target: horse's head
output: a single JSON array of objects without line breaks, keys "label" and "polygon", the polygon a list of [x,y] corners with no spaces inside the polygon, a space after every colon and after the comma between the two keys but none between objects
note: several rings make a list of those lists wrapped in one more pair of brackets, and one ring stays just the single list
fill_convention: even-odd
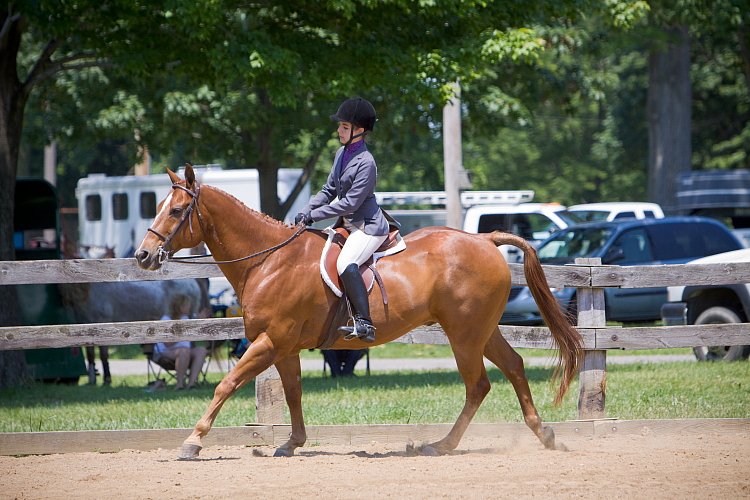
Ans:
[{"label": "horse's head", "polygon": [[170,256],[181,249],[194,247],[202,241],[201,217],[198,208],[200,189],[199,183],[195,179],[195,174],[191,165],[187,164],[185,170],[185,180],[180,179],[173,171],[168,170],[168,174],[172,182],[172,191],[159,205],[157,215],[135,254],[138,265],[143,269],[152,270],[159,269],[164,261]]}]

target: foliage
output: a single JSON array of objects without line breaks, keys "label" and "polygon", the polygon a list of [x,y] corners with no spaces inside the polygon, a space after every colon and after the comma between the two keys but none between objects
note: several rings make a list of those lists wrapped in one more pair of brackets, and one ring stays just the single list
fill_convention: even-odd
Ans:
[{"label": "foliage", "polygon": [[[277,199],[266,191],[270,182],[275,191],[275,170],[285,165],[313,168],[333,129],[326,119],[341,98],[358,92],[372,98],[383,117],[379,128],[388,128],[391,109],[439,106],[449,97],[448,84],[457,80],[468,81],[482,74],[482,68],[500,59],[518,60],[531,57],[538,48],[523,26],[535,19],[577,16],[577,2],[513,4],[468,1],[460,2],[311,2],[302,0],[270,6],[226,0],[154,4],[147,23],[142,19],[146,5],[116,5],[107,10],[119,23],[114,40],[108,40],[109,32],[97,32],[106,42],[98,46],[89,32],[83,39],[93,44],[85,49],[111,59],[113,64],[102,68],[106,91],[87,94],[95,104],[89,112],[81,101],[69,101],[76,113],[87,118],[78,129],[95,128],[128,143],[131,158],[146,145],[155,156],[158,170],[188,160],[199,164],[219,160],[229,166],[255,166],[261,171],[262,205],[267,212],[278,215]],[[78,42],[75,23],[67,17],[85,10],[85,2],[72,9],[43,4],[38,15],[51,13],[64,21],[58,30],[68,43]],[[148,41],[138,40],[139,54],[126,50],[132,35],[143,35]],[[60,88],[48,95],[70,92],[70,81],[59,80]],[[48,125],[43,140],[58,139],[56,130]],[[32,40],[43,42],[45,32],[37,25]],[[146,34],[150,29],[159,34],[159,44]],[[43,113],[56,113],[56,109],[45,107]],[[135,29],[136,14],[143,25]],[[120,173],[128,172],[130,165],[123,165]],[[163,37],[168,37],[160,56]]]}]

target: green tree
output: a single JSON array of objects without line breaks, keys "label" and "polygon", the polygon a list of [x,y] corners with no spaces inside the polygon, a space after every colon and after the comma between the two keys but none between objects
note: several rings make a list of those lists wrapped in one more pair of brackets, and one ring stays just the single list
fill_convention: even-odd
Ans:
[{"label": "green tree", "polygon": [[[239,92],[238,106],[246,106],[247,121],[239,125],[242,145],[254,143],[254,150],[241,153],[254,159],[261,175],[262,204],[275,205],[275,176],[282,159],[297,143],[290,139],[311,138],[299,124],[326,117],[332,103],[356,92],[377,92],[386,111],[388,99],[402,99],[415,103],[440,103],[446,96],[446,85],[458,79],[470,80],[487,61],[481,50],[487,41],[501,54],[524,49],[513,40],[502,37],[507,30],[552,16],[576,15],[582,3],[571,1],[552,5],[543,1],[520,3],[469,1],[458,2],[350,1],[315,2],[302,0],[273,4],[207,0],[148,2],[133,0],[80,0],[76,2],[41,1],[7,5],[0,14],[0,181],[0,260],[13,260],[12,237],[14,186],[26,106],[34,89],[55,83],[63,74],[99,67],[108,83],[128,81],[129,85],[118,88],[113,105],[99,115],[98,122],[104,128],[126,127],[142,145],[153,147],[165,142],[171,131],[160,129],[153,113],[164,108],[160,95],[173,90],[168,83],[179,82],[177,89],[195,92],[206,84],[222,103]],[[9,290],[0,290],[1,324],[13,324],[15,307]],[[291,127],[278,121],[294,117]],[[289,130],[301,131],[287,141]],[[56,92],[48,92],[50,108]],[[312,154],[319,146],[313,138]]]}]

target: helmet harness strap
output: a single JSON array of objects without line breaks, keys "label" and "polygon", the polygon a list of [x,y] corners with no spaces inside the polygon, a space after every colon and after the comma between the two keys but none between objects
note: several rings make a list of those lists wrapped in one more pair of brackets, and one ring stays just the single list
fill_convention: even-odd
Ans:
[{"label": "helmet harness strap", "polygon": [[[352,122],[352,128],[350,129],[349,138],[344,146],[350,145],[353,140],[361,136],[365,135],[366,131],[360,133],[353,136],[353,130],[354,126],[360,127]],[[357,110],[361,100],[357,100],[354,110],[351,117],[356,118],[357,114]]]}]

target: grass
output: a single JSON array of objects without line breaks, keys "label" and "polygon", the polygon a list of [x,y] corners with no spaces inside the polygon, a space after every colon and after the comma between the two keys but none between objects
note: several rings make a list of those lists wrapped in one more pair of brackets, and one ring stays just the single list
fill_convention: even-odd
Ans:
[{"label": "grass", "polygon": [[[390,343],[370,348],[371,359],[416,358],[449,358],[453,356],[450,346],[433,344],[413,344]],[[619,350],[609,350],[607,355],[619,356],[624,355],[683,354],[692,355],[692,348],[676,348],[674,349],[658,349],[631,351]],[[110,359],[142,359],[143,355],[140,345],[123,345],[110,347]],[[554,351],[542,349],[516,349],[524,357],[535,357],[550,358],[554,356]],[[300,353],[302,359],[320,359],[319,351],[309,351],[305,350]],[[218,349],[218,357],[226,357],[226,349]]]},{"label": "grass", "polygon": [[[72,386],[34,384],[21,388],[0,391],[0,432],[63,431],[103,429],[132,429],[191,428],[205,409],[213,394],[213,386],[220,380],[220,374],[209,374],[209,384],[192,391],[174,391],[171,387],[163,392],[145,393],[145,376],[118,377],[112,387]],[[722,418],[747,418],[750,413],[750,363],[679,363],[610,365],[607,374],[607,415],[623,419]],[[307,424],[366,424],[381,423],[404,424],[454,422],[464,402],[464,387],[456,371],[388,372],[343,379],[324,378],[320,373],[305,373],[303,403]],[[527,368],[527,376],[541,416],[549,422],[577,419],[577,384],[573,385],[561,407],[551,406],[555,388],[549,384],[550,370],[542,368]],[[475,417],[474,422],[522,422],[522,417],[512,388],[498,370],[490,370],[489,375],[494,387]],[[238,426],[255,420],[254,384],[247,384],[225,404],[216,421],[216,426]]]}]

